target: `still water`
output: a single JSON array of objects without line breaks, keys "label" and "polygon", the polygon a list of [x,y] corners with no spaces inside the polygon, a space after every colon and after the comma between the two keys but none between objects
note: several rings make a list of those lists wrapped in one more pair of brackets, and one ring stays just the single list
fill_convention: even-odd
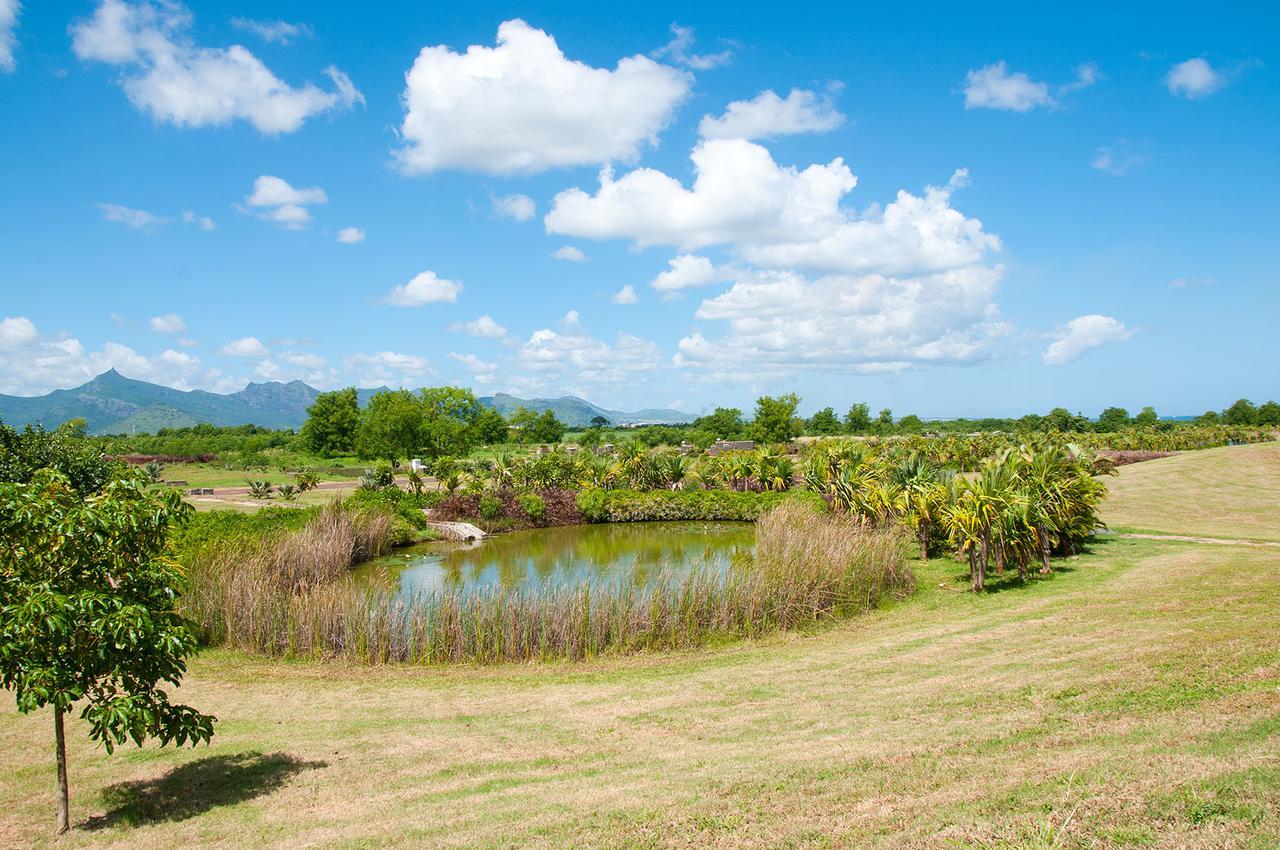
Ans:
[{"label": "still water", "polygon": [[722,573],[750,558],[754,549],[754,526],[749,523],[721,522],[643,522],[558,527],[502,534],[474,543],[431,543],[399,550],[395,554],[363,564],[354,572],[358,581],[408,596],[435,591],[524,585],[533,589],[567,585],[621,583],[643,587],[663,576],[682,576],[695,569]]}]

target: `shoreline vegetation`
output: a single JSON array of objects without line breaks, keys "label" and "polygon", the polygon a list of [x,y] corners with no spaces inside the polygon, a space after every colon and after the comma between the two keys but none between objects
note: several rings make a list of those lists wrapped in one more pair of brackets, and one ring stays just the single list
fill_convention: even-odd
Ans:
[{"label": "shoreline vegetation", "polygon": [[337,501],[316,514],[301,530],[257,538],[229,538],[200,546],[188,560],[189,587],[182,607],[209,643],[274,656],[297,658],[337,658],[364,663],[421,663],[580,660],[613,653],[687,648],[726,638],[748,638],[862,612],[910,592],[915,580],[905,558],[906,536],[900,530],[854,525],[797,500],[771,508],[757,523],[757,556],[754,562],[719,576],[698,570],[679,577],[666,577],[645,588],[616,585],[568,587],[537,591],[501,587],[430,593],[408,600],[358,587],[349,576],[350,567],[389,549],[390,517],[385,513],[352,509]]}]

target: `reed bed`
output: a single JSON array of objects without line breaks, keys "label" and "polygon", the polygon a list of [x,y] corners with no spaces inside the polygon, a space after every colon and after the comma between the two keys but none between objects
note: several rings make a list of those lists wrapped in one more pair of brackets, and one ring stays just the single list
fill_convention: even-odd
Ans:
[{"label": "reed bed", "polygon": [[[246,650],[281,656],[342,658],[363,663],[477,663],[561,659],[580,660],[613,653],[693,647],[717,638],[751,637],[864,611],[913,589],[913,578],[904,557],[906,539],[899,530],[864,528],[805,504],[785,504],[765,515],[758,524],[756,561],[722,572],[696,570],[682,576],[666,576],[645,587],[617,584],[528,588],[523,586],[433,592],[409,599],[356,587],[331,553],[350,551],[333,543],[333,537],[369,530],[358,523],[342,524],[330,516],[325,530],[306,528],[300,535],[311,543],[281,542],[242,552],[235,562],[195,571],[208,585],[199,599],[200,621],[212,638]],[[314,555],[324,562],[313,566],[305,561]]]}]

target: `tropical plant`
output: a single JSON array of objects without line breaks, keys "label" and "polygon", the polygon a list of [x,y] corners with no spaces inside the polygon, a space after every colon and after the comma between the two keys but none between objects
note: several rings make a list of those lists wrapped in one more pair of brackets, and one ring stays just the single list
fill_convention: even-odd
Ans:
[{"label": "tropical plant", "polygon": [[246,479],[246,484],[249,489],[249,493],[250,497],[256,500],[261,500],[270,499],[273,491],[271,482],[266,480],[254,480]]}]

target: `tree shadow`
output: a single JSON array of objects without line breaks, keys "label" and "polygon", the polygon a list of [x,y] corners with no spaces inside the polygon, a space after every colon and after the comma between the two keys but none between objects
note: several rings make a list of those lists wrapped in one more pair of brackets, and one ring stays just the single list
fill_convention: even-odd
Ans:
[{"label": "tree shadow", "polygon": [[82,826],[90,831],[122,824],[132,826],[169,821],[181,821],[221,806],[231,805],[273,792],[301,771],[327,767],[324,761],[305,761],[285,753],[244,752],[197,759],[177,767],[160,777],[116,784],[103,790],[103,802],[110,809],[104,814],[88,819]]}]

